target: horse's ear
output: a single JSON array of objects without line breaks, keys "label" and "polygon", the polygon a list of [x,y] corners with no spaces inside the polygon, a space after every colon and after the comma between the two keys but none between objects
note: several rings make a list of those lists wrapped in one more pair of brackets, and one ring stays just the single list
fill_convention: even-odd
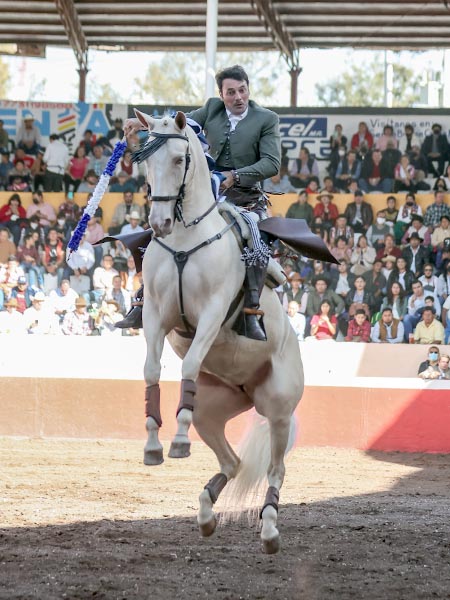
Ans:
[{"label": "horse's ear", "polygon": [[175,120],[175,124],[178,128],[181,131],[185,129],[186,125],[186,117],[184,113],[179,111],[176,113]]},{"label": "horse's ear", "polygon": [[143,113],[135,108],[134,111],[136,116],[141,123],[144,127],[144,128],[149,130],[153,129],[154,125],[154,119],[150,116],[144,113]]}]

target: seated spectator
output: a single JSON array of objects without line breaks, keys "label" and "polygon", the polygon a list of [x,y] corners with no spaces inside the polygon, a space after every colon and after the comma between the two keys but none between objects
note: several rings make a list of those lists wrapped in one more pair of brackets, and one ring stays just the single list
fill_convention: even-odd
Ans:
[{"label": "seated spectator", "polygon": [[394,281],[398,281],[406,293],[410,294],[412,289],[412,285],[415,278],[413,272],[407,269],[407,265],[406,261],[403,257],[399,257],[396,261],[396,265],[392,272],[388,278],[388,287],[390,287]]},{"label": "seated spectator", "polygon": [[420,148],[420,144],[412,146],[412,151],[408,152],[409,160],[415,171],[414,176],[414,181],[417,191],[426,191],[430,190],[430,186],[425,180],[427,172],[427,161],[422,153]]},{"label": "seated spectator", "polygon": [[350,225],[347,224],[347,217],[343,214],[339,214],[336,219],[335,225],[330,229],[329,234],[329,242],[331,247],[334,247],[337,243],[337,239],[341,237],[345,238],[349,246],[352,247],[353,245],[353,230]]},{"label": "seated spectator", "polygon": [[303,285],[303,279],[298,272],[292,272],[288,279],[289,285],[282,297],[282,304],[285,311],[287,311],[290,302],[295,301],[299,307],[299,312],[304,314],[306,311],[308,296],[308,291]]},{"label": "seated spectator", "polygon": [[23,118],[23,122],[18,131],[16,139],[18,148],[23,149],[27,154],[36,155],[40,149],[41,139],[40,129],[34,124],[34,117],[31,113],[27,113]]},{"label": "seated spectator", "polygon": [[333,309],[329,301],[325,299],[320,304],[319,312],[312,316],[310,325],[311,329],[311,336],[317,340],[334,339],[336,335],[337,323],[337,318],[333,313]]},{"label": "seated spectator", "polygon": [[44,282],[47,274],[57,278],[56,283],[59,285],[63,276],[63,268],[65,260],[65,250],[61,241],[58,237],[57,232],[55,228],[50,228],[47,235],[47,240],[44,246],[44,252],[42,258],[42,263],[44,271]]},{"label": "seated spectator", "polygon": [[380,150],[374,149],[371,153],[366,155],[362,164],[361,171],[361,176],[359,182],[359,188],[366,193],[375,192],[390,193],[392,192],[393,180],[392,175],[386,164],[386,161],[384,161]]},{"label": "seated spectator", "polygon": [[6,265],[9,256],[14,256],[16,252],[16,246],[10,238],[10,233],[8,229],[0,225],[0,268],[2,265]]},{"label": "seated spectator", "polygon": [[407,295],[399,283],[394,281],[391,285],[388,285],[386,295],[383,299],[380,309],[382,311],[386,308],[390,308],[395,319],[402,321],[408,310],[408,300]]},{"label": "seated spectator", "polygon": [[13,287],[11,291],[10,298],[15,298],[17,301],[17,311],[23,314],[27,308],[31,306],[32,299],[34,295],[34,291],[28,285],[27,279],[25,275],[20,275],[17,280],[17,284]]},{"label": "seated spectator", "polygon": [[[128,148],[124,153],[122,157],[119,161],[116,168],[115,173],[116,177],[121,171],[125,171],[133,180],[137,187],[138,184],[139,177],[139,170],[137,162],[132,162],[132,151]],[[287,176],[287,161],[285,161],[285,164],[281,167],[285,166],[285,172]],[[290,190],[292,192],[292,185]]]},{"label": "seated spectator", "polygon": [[415,327],[421,318],[426,305],[425,301],[426,295],[423,289],[422,283],[415,279],[412,284],[412,294],[408,300],[408,312],[404,317],[405,339],[406,343],[411,342],[411,337]]},{"label": "seated spectator", "polygon": [[22,205],[21,199],[18,193],[13,193],[10,197],[7,203],[0,208],[0,226],[7,228],[11,233],[15,244],[18,245],[20,240],[21,228],[26,218],[26,212]]},{"label": "seated spectator", "polygon": [[2,310],[5,300],[10,298],[12,290],[17,284],[19,277],[24,276],[24,272],[19,265],[16,256],[12,255],[8,257],[6,264],[0,265],[0,310]]},{"label": "seated spectator", "polygon": [[86,174],[83,182],[79,185],[78,189],[78,193],[87,193],[91,195],[94,191],[98,182],[99,178],[96,174],[94,170],[88,170]]},{"label": "seated spectator", "polygon": [[60,192],[63,190],[64,180],[64,176],[70,160],[69,151],[65,143],[61,140],[57,134],[54,133],[49,136],[49,143],[45,151],[43,159],[46,166],[46,169],[44,177],[44,192]]},{"label": "seated spectator", "polygon": [[118,306],[118,311],[122,317],[127,314],[131,307],[132,294],[124,287],[122,277],[119,273],[112,278],[112,287],[106,290],[104,297],[104,300],[112,300],[116,302]]},{"label": "seated spectator", "polygon": [[394,230],[395,237],[397,245],[401,243],[401,239],[408,228],[411,224],[412,218],[416,215],[422,216],[422,209],[416,202],[415,195],[412,193],[407,193],[404,204],[400,206]]},{"label": "seated spectator", "polygon": [[450,356],[444,354],[440,356],[440,357],[436,368],[431,366],[429,367],[419,374],[419,377],[426,380],[430,379],[435,380],[446,380],[450,379],[450,370],[449,366],[450,362]]},{"label": "seated spectator", "polygon": [[41,290],[32,297],[32,305],[23,312],[25,330],[26,329],[29,334],[37,335],[60,334],[59,320],[51,309],[45,295]]},{"label": "seated spectator", "polygon": [[376,257],[376,253],[375,249],[368,246],[366,235],[360,235],[351,257],[351,262],[352,266],[351,271],[354,275],[361,275],[367,271],[371,270],[374,261]]},{"label": "seated spectator", "polygon": [[371,205],[364,201],[364,195],[361,190],[357,190],[354,194],[354,201],[347,204],[344,214],[347,219],[347,223],[351,226],[354,232],[359,234],[366,233],[373,221],[373,211]]},{"label": "seated spectator", "polygon": [[113,257],[110,255],[104,255],[102,261],[101,266],[96,268],[93,275],[93,288],[92,295],[94,302],[99,303],[105,296],[105,294],[111,292],[113,285],[113,278],[119,274],[113,267]]},{"label": "seated spectator", "polygon": [[371,225],[367,231],[366,235],[369,246],[374,247],[377,253],[384,245],[385,236],[389,235],[392,231],[391,225],[386,221],[386,212],[383,210],[378,211],[375,223]]},{"label": "seated spectator", "polygon": [[417,214],[412,216],[411,224],[404,234],[401,241],[404,246],[408,243],[408,239],[413,233],[417,233],[422,240],[421,244],[427,249],[431,244],[431,236],[429,230],[423,223],[423,217]]},{"label": "seated spectator", "polygon": [[139,225],[140,221],[140,211],[132,211],[129,216],[129,222],[122,227],[121,231],[121,235],[126,234],[137,233],[142,232],[145,230]]},{"label": "seated spectator", "polygon": [[404,339],[404,328],[402,323],[399,319],[394,317],[392,309],[387,306],[382,309],[381,319],[373,326],[371,334],[372,343],[402,343]]},{"label": "seated spectator", "polygon": [[304,341],[305,326],[306,324],[305,316],[299,312],[299,306],[296,301],[289,302],[287,312],[289,321],[296,335],[298,341]]},{"label": "seated spectator", "polygon": [[93,170],[98,178],[104,171],[108,161],[108,158],[104,155],[103,150],[103,146],[98,142],[93,146],[92,154],[89,158],[89,162],[87,168],[88,172]]},{"label": "seated spectator", "polygon": [[100,335],[110,335],[121,336],[123,331],[119,328],[116,328],[116,324],[123,319],[123,315],[119,312],[119,304],[113,299],[103,300],[95,320],[95,326]]},{"label": "seated spectator", "polygon": [[443,214],[440,219],[440,224],[434,230],[431,236],[431,243],[433,251],[436,255],[436,267],[440,268],[442,261],[442,255],[444,251],[444,244],[450,244],[450,219],[449,215]]},{"label": "seated spectator", "polygon": [[330,152],[329,157],[329,163],[326,168],[327,171],[333,179],[340,163],[344,160],[347,152],[346,146],[343,145],[336,147]]},{"label": "seated spectator", "polygon": [[450,216],[450,208],[445,202],[445,196],[444,192],[440,191],[436,191],[434,194],[434,203],[428,206],[425,212],[424,219],[424,224],[428,227],[432,228],[433,230],[440,224],[440,220],[443,215]]},{"label": "seated spectator", "polygon": [[[13,161],[14,167],[19,160],[24,163],[26,169],[30,171],[35,163],[36,157],[26,154],[24,150],[18,147],[15,152]],[[41,152],[42,154],[42,150],[39,150],[38,153]]]},{"label": "seated spectator", "polygon": [[315,198],[318,202],[314,209],[314,217],[320,217],[322,221],[323,228],[328,232],[334,224],[337,217],[338,217],[339,213],[337,206],[332,202],[333,196],[327,192],[322,192]]},{"label": "seated spectator", "polygon": [[362,276],[356,276],[354,282],[353,287],[346,296],[345,301],[346,310],[338,318],[340,329],[345,336],[346,334],[349,320],[356,314],[356,310],[363,309],[369,321],[375,306],[375,301],[371,293],[366,291],[366,282]]},{"label": "seated spectator", "polygon": [[435,191],[439,191],[448,192],[449,188],[448,189],[446,181],[444,177],[438,177],[435,181],[432,189],[435,193]]},{"label": "seated spectator", "polygon": [[80,141],[79,146],[83,147],[85,151],[85,156],[89,156],[92,154],[93,148],[95,142],[93,138],[93,134],[92,130],[88,129],[84,132],[83,137],[84,138]]},{"label": "seated spectator", "polygon": [[331,195],[339,192],[339,190],[335,187],[333,182],[333,178],[329,176],[325,176],[323,180],[323,187],[321,191],[321,193],[327,193]]},{"label": "seated spectator", "polygon": [[125,192],[123,195],[123,202],[119,203],[116,207],[111,221],[111,225],[108,231],[110,235],[116,235],[120,233],[124,225],[130,223],[130,216],[132,212],[136,212],[140,214],[140,205],[133,201],[133,192]]},{"label": "seated spectator", "polygon": [[86,336],[91,335],[93,328],[92,320],[87,311],[87,305],[86,300],[82,297],[78,297],[75,301],[75,310],[67,312],[64,317],[61,327],[61,329],[64,335],[79,335]]},{"label": "seated spectator", "polygon": [[65,202],[61,203],[58,209],[58,214],[63,213],[66,223],[72,227],[76,227],[81,216],[81,209],[78,204],[75,203],[74,199],[73,192],[67,192]]},{"label": "seated spectator", "polygon": [[318,177],[312,176],[305,190],[309,197],[310,196],[316,196],[319,192],[319,181]]},{"label": "seated spectator", "polygon": [[86,155],[86,149],[82,146],[78,146],[73,156],[70,160],[64,177],[64,181],[66,194],[70,191],[75,193],[77,191],[87,172],[89,160]]},{"label": "seated spectator", "polygon": [[416,188],[414,180],[415,176],[415,172],[414,167],[410,164],[409,157],[406,153],[401,156],[400,162],[395,166],[394,173],[394,194],[403,191],[416,192]]},{"label": "seated spectator", "polygon": [[[138,290],[141,285],[141,279],[137,273],[134,258],[130,255],[127,259],[127,269],[120,272],[120,274],[122,281],[122,287],[128,291],[132,296]],[[284,267],[285,273],[286,271],[286,267]],[[286,291],[288,288],[286,286]]]},{"label": "seated spectator", "polygon": [[343,133],[343,129],[341,124],[336,124],[334,128],[333,132],[330,137],[330,150],[332,151],[342,146],[347,146],[347,137]]},{"label": "seated spectator", "polygon": [[107,133],[106,137],[112,147],[114,147],[117,142],[121,141],[124,136],[123,123],[122,118],[118,117],[114,119],[114,128],[110,129]]},{"label": "seated spectator", "polygon": [[[78,294],[82,294],[84,292],[88,292],[91,286],[90,282],[95,262],[94,248],[90,243],[86,241],[86,235],[84,234],[80,242],[77,252],[73,253],[70,259],[70,266],[66,265],[64,269],[63,277],[70,280],[72,286]],[[75,281],[71,280],[72,275],[75,279]]]},{"label": "seated spectator", "polygon": [[432,127],[432,133],[425,137],[421,150],[427,161],[427,171],[436,177],[438,177],[443,174],[445,165],[449,155],[449,146],[447,136],[442,133],[442,128],[440,124],[435,123]]},{"label": "seated spectator", "polygon": [[443,325],[436,319],[431,307],[425,307],[422,313],[422,320],[418,322],[415,327],[413,340],[410,338],[409,342],[423,344],[432,344],[434,345],[443,343],[445,335]]},{"label": "seated spectator", "polygon": [[66,313],[74,310],[75,306],[75,301],[78,297],[78,294],[70,286],[69,280],[63,279],[59,287],[55,290],[50,291],[49,298],[49,305],[55,315],[59,317],[61,321]]},{"label": "seated spectator", "polygon": [[9,178],[10,172],[14,169],[14,165],[10,160],[10,155],[8,150],[2,150],[0,154],[1,154],[0,168],[0,189],[6,190],[9,183]]},{"label": "seated spectator", "polygon": [[425,263],[423,269],[423,274],[418,278],[421,282],[423,286],[426,293],[431,292],[435,296],[439,296],[439,280],[437,276],[433,274],[433,265],[430,263]]},{"label": "seated spectator", "polygon": [[17,160],[14,168],[9,171],[9,175],[7,189],[9,191],[24,192],[31,191],[31,173],[22,160]]},{"label": "seated spectator", "polygon": [[407,270],[412,271],[416,279],[423,273],[424,265],[429,262],[429,250],[420,244],[424,241],[417,232],[413,232],[408,239],[408,246],[403,251],[402,255],[406,262],[406,266]]},{"label": "seated spectator", "polygon": [[30,219],[35,215],[39,216],[39,223],[43,228],[48,228],[56,223],[56,214],[54,208],[48,203],[44,202],[43,195],[41,191],[34,191],[32,197],[33,204],[27,207],[26,217]]},{"label": "seated spectator", "polygon": [[[264,181],[263,188],[265,192],[270,193],[280,194],[289,193],[294,193],[298,191],[290,182],[289,177],[289,173],[287,164],[281,164],[280,170],[278,174]],[[132,164],[137,167],[136,163]],[[137,175],[136,180],[137,182]]]},{"label": "seated spectator", "polygon": [[[337,238],[335,246],[331,248],[330,252],[334,257],[338,261],[344,260],[348,263],[350,260],[352,252],[351,248],[348,243],[346,238],[343,235]],[[330,268],[334,269],[337,267],[333,264]]]},{"label": "seated spectator", "polygon": [[313,218],[313,210],[312,206],[308,202],[308,196],[305,190],[301,190],[298,194],[297,201],[290,205],[286,213],[286,217],[289,218],[304,219],[311,228]]},{"label": "seated spectator", "polygon": [[420,363],[418,370],[418,375],[422,374],[427,368],[431,367],[437,370],[440,356],[440,350],[438,346],[431,346],[428,351],[427,360]]},{"label": "seated spectator", "polygon": [[44,181],[46,170],[46,166],[43,159],[44,157],[44,150],[39,150],[34,161],[32,166],[30,167],[31,177],[33,184],[33,191],[40,191],[44,190]]},{"label": "seated spectator", "polygon": [[9,151],[9,137],[8,133],[4,128],[4,122],[1,118],[0,121],[0,152]]},{"label": "seated spectator", "polygon": [[319,277],[324,277],[328,280],[328,284],[332,289],[335,278],[337,280],[337,272],[332,274],[330,271],[326,270],[324,262],[316,259],[312,261],[312,269],[308,275],[306,280],[309,285]]},{"label": "seated spectator", "polygon": [[131,251],[119,240],[112,240],[103,244],[104,254],[110,254],[113,258],[113,267],[120,273],[127,271],[127,263],[128,259],[131,255]]},{"label": "seated spectator", "polygon": [[23,315],[17,309],[17,300],[14,298],[10,298],[5,304],[6,310],[0,312],[0,334],[18,335],[25,334],[26,332]]},{"label": "seated spectator", "polygon": [[373,311],[375,312],[379,311],[387,283],[387,281],[382,271],[383,262],[379,259],[375,259],[372,270],[365,273],[362,275],[366,283],[365,291],[372,295],[374,302]]},{"label": "seated spectator", "polygon": [[311,232],[317,235],[326,243],[328,243],[328,233],[326,229],[325,229],[323,225],[322,218],[320,217],[314,217],[311,226]]},{"label": "seated spectator", "polygon": [[348,263],[345,259],[341,259],[337,269],[338,271],[338,276],[331,284],[333,291],[338,295],[345,300],[347,295],[353,287],[355,277],[348,270]]},{"label": "seated spectator", "polygon": [[395,244],[394,238],[392,234],[388,233],[389,234],[385,235],[383,244],[379,248],[376,254],[376,258],[382,260],[388,256],[393,257],[394,264],[396,259],[401,256],[401,250]]},{"label": "seated spectator", "polygon": [[364,309],[357,309],[353,318],[349,321],[348,326],[347,333],[343,341],[350,342],[370,342],[370,334],[371,330],[370,323],[367,319]]},{"label": "seated spectator", "polygon": [[446,169],[445,174],[443,177],[445,185],[446,190],[450,190],[450,164],[448,164]]},{"label": "seated spectator", "polygon": [[41,267],[41,255],[35,241],[35,235],[30,232],[24,236],[24,242],[20,244],[17,250],[17,259],[20,265],[28,279],[28,283],[32,287],[42,288],[43,284],[43,271]]},{"label": "seated spectator", "polygon": [[303,146],[300,150],[298,158],[291,161],[289,169],[290,175],[290,183],[296,188],[306,188],[314,175],[317,179],[319,176],[319,167],[316,159],[310,155],[309,149]]},{"label": "seated spectator", "polygon": [[394,131],[392,125],[386,124],[383,129],[383,133],[377,140],[374,146],[382,152],[387,149],[389,143],[393,145],[396,149],[398,146],[398,142],[394,135]]},{"label": "seated spectator", "polygon": [[119,193],[130,192],[134,193],[136,190],[136,184],[133,179],[129,177],[126,171],[120,171],[117,177],[118,181],[110,186],[110,192],[115,193]]},{"label": "seated spectator", "polygon": [[403,153],[407,153],[411,152],[414,146],[420,147],[420,142],[418,138],[414,133],[414,127],[410,124],[405,124],[404,129],[404,135],[400,138],[398,146],[399,150]]},{"label": "seated spectator", "polygon": [[394,145],[392,140],[388,140],[386,149],[382,152],[381,169],[385,171],[388,178],[391,179],[393,185],[394,179],[394,174],[396,165],[400,163],[401,159],[401,153]]},{"label": "seated spectator", "polygon": [[396,208],[396,200],[395,196],[388,196],[386,200],[386,204],[387,206],[385,211],[386,215],[386,221],[392,225],[393,227],[398,215],[398,211]]},{"label": "seated spectator", "polygon": [[383,263],[382,273],[384,276],[387,282],[389,281],[389,276],[393,273],[395,268],[396,268],[396,257],[391,255],[387,255],[381,259]]},{"label": "seated spectator", "polygon": [[346,191],[352,180],[359,180],[361,172],[361,162],[357,159],[357,154],[355,150],[350,150],[346,155],[344,149],[339,150],[339,159],[334,172],[334,183],[337,188],[342,191]]},{"label": "seated spectator", "polygon": [[358,131],[352,136],[351,141],[351,148],[355,150],[359,154],[365,154],[372,148],[373,144],[373,136],[369,131],[366,122],[360,122],[358,126]]}]

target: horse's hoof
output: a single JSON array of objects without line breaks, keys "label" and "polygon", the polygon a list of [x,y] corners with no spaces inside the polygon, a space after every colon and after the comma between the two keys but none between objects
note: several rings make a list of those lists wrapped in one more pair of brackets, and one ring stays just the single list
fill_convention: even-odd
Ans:
[{"label": "horse's hoof", "polygon": [[267,540],[262,540],[262,551],[266,554],[275,554],[279,552],[280,548],[280,537],[278,534],[277,536],[271,539]]},{"label": "horse's hoof", "polygon": [[217,522],[215,517],[213,516],[211,520],[204,524],[199,524],[199,529],[202,536],[203,537],[207,537],[211,536],[214,532],[216,528]]},{"label": "horse's hoof", "polygon": [[190,456],[190,446],[191,446],[190,442],[172,442],[170,448],[168,455],[171,458],[185,458]]},{"label": "horse's hoof", "polygon": [[154,466],[162,464],[164,462],[163,453],[162,449],[160,450],[144,450],[144,459],[143,461],[145,465],[150,466]]}]

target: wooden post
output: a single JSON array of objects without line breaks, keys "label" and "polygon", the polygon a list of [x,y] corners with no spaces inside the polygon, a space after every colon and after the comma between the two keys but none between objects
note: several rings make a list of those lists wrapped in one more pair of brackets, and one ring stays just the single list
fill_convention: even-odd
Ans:
[{"label": "wooden post", "polygon": [[79,76],[79,101],[81,102],[85,102],[86,98],[86,80],[88,71],[89,70],[85,68],[81,68],[78,70]]},{"label": "wooden post", "polygon": [[295,108],[298,104],[298,79],[302,69],[298,67],[290,70],[291,83],[290,98],[290,106]]}]

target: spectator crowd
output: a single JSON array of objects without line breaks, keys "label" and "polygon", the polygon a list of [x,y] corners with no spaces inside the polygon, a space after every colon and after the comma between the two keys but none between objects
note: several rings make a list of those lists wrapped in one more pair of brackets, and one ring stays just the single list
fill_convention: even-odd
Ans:
[{"label": "spectator crowd", "polygon": [[[288,209],[286,217],[305,219],[315,233],[322,237],[339,264],[328,264],[286,254],[281,247],[279,259],[287,276],[287,283],[275,290],[299,339],[351,341],[358,342],[444,344],[450,339],[450,319],[446,319],[450,306],[450,207],[445,200],[445,191],[450,190],[449,152],[449,146],[441,127],[434,124],[432,133],[420,146],[411,126],[405,126],[405,135],[398,141],[389,125],[375,143],[364,122],[348,140],[338,124],[331,138],[328,174],[320,181],[318,163],[303,147],[297,160],[283,160],[279,175],[264,183],[267,191],[297,192],[297,199]],[[84,192],[88,200],[116,142],[123,137],[122,121],[117,119],[107,136],[96,141],[88,130],[71,158],[59,136],[50,136],[49,146],[44,150],[31,114],[27,115],[11,153],[10,140],[0,133],[1,152],[0,187],[12,193],[0,212],[0,333],[87,335],[129,335],[135,332],[113,327],[127,313],[140,282],[131,254],[119,241],[95,245],[105,234],[101,207],[91,220],[72,266],[66,263],[66,246],[84,208],[74,203],[74,191]],[[107,230],[111,234],[137,232],[148,227],[149,204],[143,178],[131,160],[131,147],[124,155],[111,182],[110,191],[123,193]],[[379,192],[403,194],[402,201],[388,194],[386,206],[374,213],[370,197]],[[65,190],[66,199],[56,210],[44,200],[43,192]],[[433,188],[434,202],[423,212],[416,195]],[[334,195],[345,191],[353,196],[342,213],[333,201]],[[32,191],[32,203],[26,210],[22,205],[20,192]]]}]

